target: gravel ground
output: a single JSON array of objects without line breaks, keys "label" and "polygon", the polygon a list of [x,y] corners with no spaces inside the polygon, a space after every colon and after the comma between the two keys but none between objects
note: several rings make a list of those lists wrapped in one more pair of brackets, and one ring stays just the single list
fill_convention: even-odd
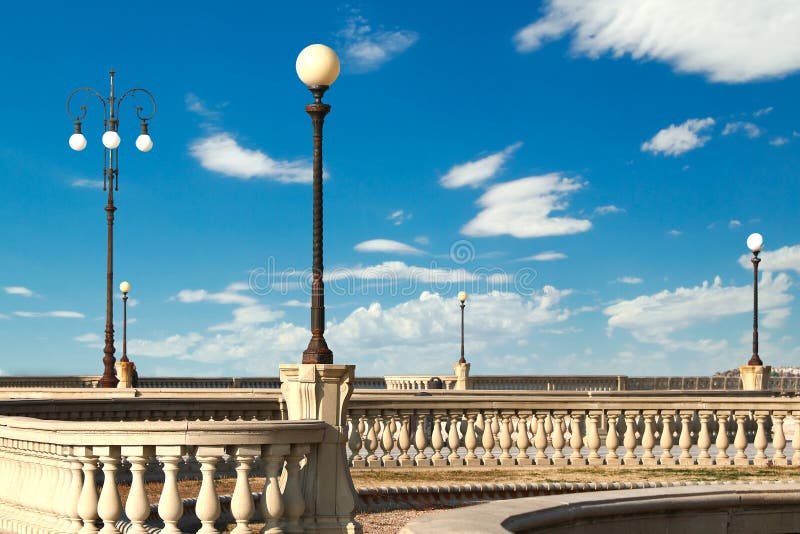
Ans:
[{"label": "gravel ground", "polygon": [[356,519],[362,526],[366,534],[393,534],[398,532],[406,523],[415,518],[423,515],[435,512],[439,510],[431,509],[433,510],[399,510],[390,512],[386,512],[366,514],[357,514]]}]

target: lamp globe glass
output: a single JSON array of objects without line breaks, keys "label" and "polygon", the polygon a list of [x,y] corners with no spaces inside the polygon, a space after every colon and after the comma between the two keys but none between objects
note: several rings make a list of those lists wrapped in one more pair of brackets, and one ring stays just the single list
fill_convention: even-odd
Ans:
[{"label": "lamp globe glass", "polygon": [[123,294],[127,294],[130,290],[131,286],[129,282],[128,281],[124,281],[120,284],[119,288],[120,290]]},{"label": "lamp globe glass", "polygon": [[761,252],[763,245],[763,238],[761,234],[757,233],[752,233],[747,239],[747,245],[750,250],[754,253]]},{"label": "lamp globe glass", "polygon": [[69,144],[70,148],[76,151],[81,151],[85,149],[87,145],[87,141],[85,137],[82,133],[75,133],[70,136],[69,140]]},{"label": "lamp globe glass", "polygon": [[137,148],[142,152],[149,152],[153,147],[153,142],[151,138],[148,134],[140,134],[137,138],[135,143]]},{"label": "lamp globe glass", "polygon": [[458,294],[458,300],[463,303],[466,301],[468,296],[466,292],[464,291],[460,291]]},{"label": "lamp globe glass", "polygon": [[339,75],[340,69],[340,62],[338,56],[335,51],[326,45],[318,44],[312,44],[303,49],[297,57],[296,66],[296,70],[299,77],[307,86],[311,86],[324,85],[328,86],[332,85]]},{"label": "lamp globe glass", "polygon": [[116,131],[110,130],[104,133],[102,137],[102,142],[105,147],[109,149],[116,149],[119,145],[121,140],[119,135]]}]

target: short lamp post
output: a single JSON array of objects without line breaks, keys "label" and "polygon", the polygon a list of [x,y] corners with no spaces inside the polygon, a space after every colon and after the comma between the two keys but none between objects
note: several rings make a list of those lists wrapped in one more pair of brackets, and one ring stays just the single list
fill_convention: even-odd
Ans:
[{"label": "short lamp post", "polygon": [[340,70],[339,58],[331,48],[320,44],[313,44],[301,50],[296,62],[296,70],[300,79],[312,93],[314,102],[306,106],[305,110],[311,117],[313,129],[313,219],[311,303],[311,339],[303,355],[302,364],[333,364],[333,353],[328,347],[324,337],[325,316],[323,272],[323,183],[322,136],[324,120],[332,106],[322,103],[322,97],[337,78]]},{"label": "short lamp post", "polygon": [[754,296],[753,319],[753,327],[752,356],[747,365],[756,366],[761,366],[763,363],[759,356],[758,335],[758,268],[761,261],[759,254],[763,247],[763,238],[761,234],[757,233],[752,233],[747,240],[747,245],[753,254],[751,261],[753,265],[754,279]]},{"label": "short lamp post", "polygon": [[460,358],[458,363],[462,364],[466,363],[464,345],[464,317],[465,303],[467,299],[468,295],[465,291],[460,291],[458,294],[458,299],[460,303],[461,315],[461,335],[460,354]]},{"label": "short lamp post", "polygon": [[119,112],[121,103],[128,97],[135,99],[140,96],[149,101],[150,113],[143,113],[144,108],[135,103],[135,111],[141,126],[140,134],[134,143],[141,152],[149,152],[154,146],[148,130],[148,121],[154,116],[156,109],[155,99],[150,92],[142,88],[134,88],[124,92],[120,97],[115,96],[115,71],[110,70],[110,92],[107,98],[94,89],[87,87],[78,88],[71,93],[67,101],[67,112],[74,121],[74,132],[69,139],[69,146],[77,152],[86,149],[87,141],[82,132],[82,123],[87,113],[86,101],[79,102],[77,111],[73,112],[72,101],[79,94],[84,94],[87,99],[94,95],[103,104],[104,118],[104,132],[102,138],[104,149],[103,189],[107,192],[106,218],[107,222],[106,314],[105,337],[103,364],[104,371],[99,383],[99,387],[117,387],[118,379],[115,373],[113,314],[113,229],[115,208],[114,201],[114,192],[118,190],[118,150],[121,140],[119,133]]},{"label": "short lamp post", "polygon": [[123,294],[122,301],[123,299],[123,344],[121,362],[129,362],[127,355],[127,308],[128,294],[131,287],[129,282],[123,281],[119,287],[120,290]]}]

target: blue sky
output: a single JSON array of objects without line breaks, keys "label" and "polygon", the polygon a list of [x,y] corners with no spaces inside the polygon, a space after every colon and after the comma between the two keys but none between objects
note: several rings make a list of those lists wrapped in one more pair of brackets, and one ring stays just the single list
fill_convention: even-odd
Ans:
[{"label": "blue sky", "polygon": [[709,2],[703,11],[690,2],[558,2],[509,2],[487,8],[485,2],[463,2],[456,11],[445,5],[314,2],[295,6],[243,1],[234,7],[207,2],[140,4],[135,12],[90,2],[79,12],[57,4],[41,9],[18,4],[5,10],[2,63],[5,128],[0,133],[0,289],[0,370],[6,374],[93,374],[101,371],[105,297],[105,195],[97,186],[102,177],[102,111],[92,102],[83,128],[90,145],[78,154],[66,145],[73,126],[63,107],[72,88],[88,85],[107,93],[107,70],[116,68],[118,88],[145,87],[156,96],[159,108],[150,128],[156,148],[144,155],[132,145],[139,128],[131,106],[122,112],[114,284],[132,282],[128,354],[144,375],[276,375],[278,362],[298,362],[309,337],[305,276],[311,260],[311,124],[302,107],[312,100],[293,70],[296,56],[307,43],[322,42],[339,51],[343,72],[324,99],[333,106],[325,127],[325,252],[328,340],[337,363],[356,363],[359,375],[427,372],[447,374],[458,357],[458,290],[467,289],[467,357],[478,374],[535,373],[706,374],[744,364],[750,357],[752,277],[744,240],[752,231],[764,234],[761,357],[769,365],[796,365],[800,360],[796,281],[800,272],[800,150],[798,5],[775,2]]}]

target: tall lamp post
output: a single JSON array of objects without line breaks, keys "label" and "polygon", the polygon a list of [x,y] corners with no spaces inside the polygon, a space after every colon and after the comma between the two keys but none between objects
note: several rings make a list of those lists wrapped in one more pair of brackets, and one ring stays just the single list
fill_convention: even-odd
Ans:
[{"label": "tall lamp post", "polygon": [[123,301],[123,343],[122,356],[120,360],[122,362],[129,362],[127,355],[127,308],[128,294],[131,287],[129,282],[124,281],[120,284],[119,288],[123,295],[122,299]]},{"label": "tall lamp post", "polygon": [[[136,141],[136,148],[145,153],[152,149],[153,143],[148,131],[148,121],[155,115],[156,103],[152,94],[144,88],[134,88],[124,92],[120,97],[115,96],[114,69],[109,72],[110,78],[110,92],[107,98],[91,87],[81,87],[71,93],[67,101],[67,112],[74,121],[75,130],[69,140],[69,146],[76,151],[82,151],[88,143],[82,132],[82,123],[87,113],[86,100],[92,96],[97,97],[103,105],[104,119],[104,132],[102,139],[104,150],[103,191],[107,191],[107,204],[105,208],[107,223],[107,262],[106,285],[106,317],[104,355],[103,359],[104,371],[99,383],[99,387],[116,387],[118,380],[115,373],[113,314],[113,229],[115,208],[114,201],[114,191],[118,190],[118,149],[121,140],[119,134],[119,107],[126,98],[141,96],[149,99],[150,113],[143,113],[145,108],[135,104],[136,117],[141,121],[141,132]],[[72,111],[73,98],[80,94],[84,94],[85,98],[80,104],[76,112]]]},{"label": "tall lamp post", "polygon": [[754,298],[753,321],[753,329],[752,356],[748,363],[751,366],[761,366],[763,363],[759,356],[758,337],[758,267],[761,260],[758,256],[762,249],[763,245],[763,238],[761,234],[757,233],[752,233],[747,240],[747,245],[753,254],[751,260],[754,270]]},{"label": "tall lamp post", "polygon": [[462,364],[466,363],[464,345],[464,317],[465,303],[467,299],[467,293],[464,291],[460,291],[458,294],[458,300],[460,301],[461,317],[461,337],[460,358],[458,363]]},{"label": "tall lamp post", "polygon": [[322,137],[323,125],[325,117],[331,109],[330,105],[322,103],[323,94],[337,78],[340,70],[339,58],[331,48],[320,44],[312,44],[301,51],[295,64],[298,76],[311,92],[315,101],[305,107],[306,112],[310,115],[313,127],[313,248],[311,295],[311,338],[302,358],[303,364],[333,364],[333,355],[324,338],[325,316],[323,272],[323,190]]}]

